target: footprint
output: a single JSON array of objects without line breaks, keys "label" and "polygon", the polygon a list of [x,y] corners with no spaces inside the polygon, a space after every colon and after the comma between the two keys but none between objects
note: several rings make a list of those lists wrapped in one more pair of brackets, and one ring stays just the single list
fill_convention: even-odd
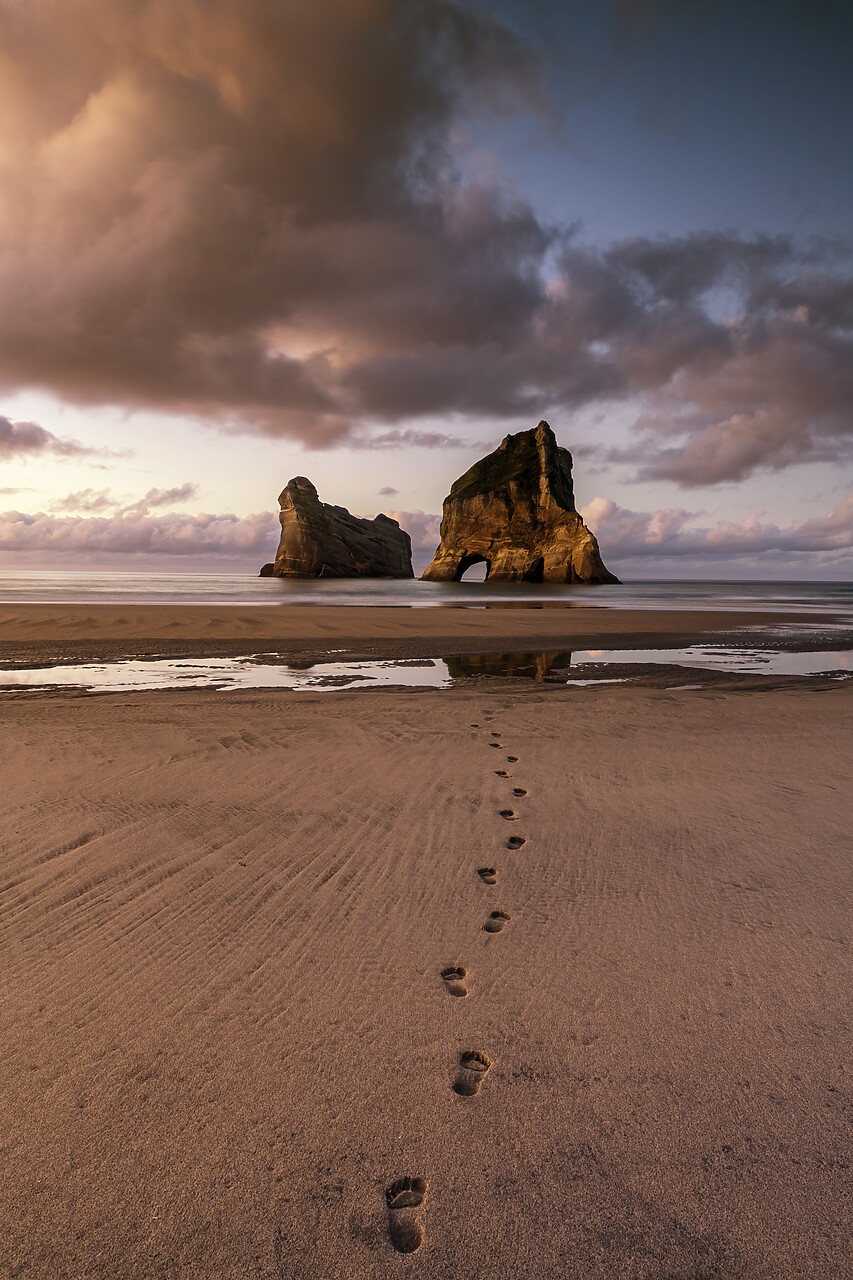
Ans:
[{"label": "footprint", "polygon": [[494,742],[487,744],[491,747],[498,749],[503,749],[502,744],[497,742]]},{"label": "footprint", "polygon": [[467,976],[467,970],[463,967],[449,967],[442,970],[441,976],[445,983],[449,994],[455,997],[462,997],[467,996],[468,990],[464,980]]},{"label": "footprint", "polygon": [[508,772],[504,770],[495,770],[496,776],[504,778],[509,778],[510,776]]},{"label": "footprint", "polygon": [[513,788],[513,795],[517,797],[522,797],[527,795],[528,793],[526,789],[519,787]]},{"label": "footprint", "polygon": [[518,816],[513,809],[504,809],[499,812],[501,817],[508,821],[516,821]]},{"label": "footprint", "polygon": [[518,761],[518,757],[512,756],[507,756],[507,758],[506,758],[508,762],[514,763]]},{"label": "footprint", "polygon": [[400,1253],[411,1253],[417,1250],[423,1242],[425,1232],[422,1219],[416,1211],[423,1205],[427,1191],[427,1181],[421,1178],[404,1177],[396,1181],[385,1192],[389,1218],[389,1233],[393,1247]]},{"label": "footprint", "polygon": [[470,727],[477,729],[481,728],[482,727],[478,724],[474,724],[472,723]]},{"label": "footprint", "polygon": [[496,933],[502,930],[511,918],[510,914],[506,912],[498,910],[491,913],[486,923],[482,926],[483,930],[489,933]]},{"label": "footprint", "polygon": [[521,848],[526,842],[526,838],[519,836],[512,836],[507,842],[507,848],[514,850]]},{"label": "footprint", "polygon": [[461,1054],[458,1073],[452,1087],[454,1092],[458,1095],[468,1097],[475,1095],[479,1090],[486,1074],[492,1065],[490,1059],[484,1054],[478,1051],[471,1051]]},{"label": "footprint", "polygon": [[482,867],[478,869],[477,873],[485,884],[492,885],[497,884],[497,869],[493,867]]}]

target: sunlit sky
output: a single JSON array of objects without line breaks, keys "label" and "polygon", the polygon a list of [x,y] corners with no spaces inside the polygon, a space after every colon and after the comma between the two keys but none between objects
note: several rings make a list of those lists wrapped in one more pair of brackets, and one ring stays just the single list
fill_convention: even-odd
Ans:
[{"label": "sunlit sky", "polygon": [[371,516],[384,509],[411,531],[419,570],[435,549],[440,505],[453,480],[505,436],[547,418],[575,458],[575,494],[609,566],[623,577],[849,578],[852,565],[851,425],[853,421],[853,170],[849,162],[853,12],[848,4],[628,0],[597,5],[317,0],[309,7],[254,0],[0,0],[0,566],[255,570],[276,551],[278,493],[292,475],[309,475],[323,499]]}]

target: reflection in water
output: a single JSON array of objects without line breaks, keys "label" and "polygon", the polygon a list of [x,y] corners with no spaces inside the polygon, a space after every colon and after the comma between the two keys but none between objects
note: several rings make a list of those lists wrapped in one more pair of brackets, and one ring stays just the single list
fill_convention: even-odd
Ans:
[{"label": "reflection in water", "polygon": [[455,679],[476,676],[529,678],[541,683],[552,679],[556,682],[565,683],[571,663],[571,652],[557,651],[553,652],[448,656],[444,658],[450,677]]},{"label": "reflection in water", "polygon": [[152,689],[205,687],[219,689],[275,688],[314,692],[395,686],[444,688],[471,677],[512,678],[559,685],[582,685],[647,679],[655,668],[682,667],[694,674],[700,671],[745,675],[804,676],[823,674],[839,679],[853,674],[853,651],[816,652],[777,651],[726,646],[693,646],[681,649],[568,651],[451,656],[441,659],[394,659],[362,661],[321,661],[267,653],[250,657],[179,659],[128,659],[109,662],[0,669],[0,687],[76,687],[96,691],[125,692]]}]

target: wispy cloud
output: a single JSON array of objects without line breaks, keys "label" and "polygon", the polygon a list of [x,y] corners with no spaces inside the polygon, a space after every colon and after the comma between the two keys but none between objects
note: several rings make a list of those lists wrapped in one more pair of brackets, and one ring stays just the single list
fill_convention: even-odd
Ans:
[{"label": "wispy cloud", "polygon": [[7,460],[50,454],[62,458],[76,458],[109,455],[109,450],[91,448],[75,440],[58,437],[48,430],[36,423],[27,421],[13,422],[7,417],[0,415],[0,459]]},{"label": "wispy cloud", "polygon": [[123,510],[125,514],[134,513],[145,514],[152,509],[183,504],[196,496],[198,491],[197,484],[187,482],[182,485],[166,489],[151,488],[142,498],[124,507]]},{"label": "wispy cloud", "polygon": [[142,498],[130,501],[127,497],[116,496],[110,489],[97,490],[89,488],[71,493],[51,503],[51,509],[55,511],[93,514],[110,510],[118,514],[146,514],[152,509],[181,504],[196,496],[198,491],[197,485],[188,482],[182,485],[167,489],[151,488]]}]

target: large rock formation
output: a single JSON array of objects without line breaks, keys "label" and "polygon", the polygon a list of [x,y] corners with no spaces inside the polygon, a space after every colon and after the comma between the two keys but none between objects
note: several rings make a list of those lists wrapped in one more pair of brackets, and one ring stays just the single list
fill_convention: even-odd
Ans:
[{"label": "large rock formation", "polygon": [[541,421],[535,429],[506,437],[496,451],[479,461],[454,483],[442,509],[441,543],[423,577],[432,581],[459,581],[469,567],[485,560],[488,581],[522,581],[565,583],[618,583],[618,579],[604,567],[596,540],[576,512],[573,493],[571,453],[558,445],[548,422]]},{"label": "large rock formation", "polygon": [[372,521],[354,516],[344,508],[320,502],[315,486],[303,476],[291,479],[279,497],[282,532],[275,563],[262,568],[261,575],[295,578],[348,577],[413,578],[410,536],[392,519],[380,513]]}]

